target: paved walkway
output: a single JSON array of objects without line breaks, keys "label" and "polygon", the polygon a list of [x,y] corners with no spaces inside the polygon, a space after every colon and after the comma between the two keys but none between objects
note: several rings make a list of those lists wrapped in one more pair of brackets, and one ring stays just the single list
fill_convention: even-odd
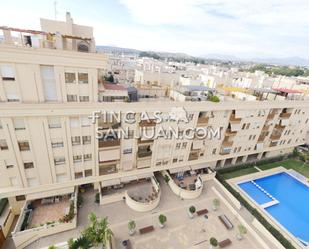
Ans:
[{"label": "paved walkway", "polygon": [[[245,248],[256,249],[262,248],[251,234],[247,234],[242,241],[238,241],[236,237],[238,221],[228,209],[221,202],[221,206],[219,210],[215,212],[211,210],[212,200],[217,197],[211,188],[215,184],[211,180],[206,183],[202,194],[198,199],[192,200],[182,200],[177,197],[164,182],[162,178],[159,178],[162,191],[161,200],[159,206],[151,212],[139,213],[132,210],[123,202],[119,202],[103,206],[100,206],[94,203],[94,192],[86,192],[84,195],[84,202],[83,207],[79,210],[78,221],[78,227],[73,230],[43,238],[29,245],[26,249],[37,249],[61,242],[66,241],[70,238],[78,237],[88,222],[87,217],[90,212],[94,212],[100,217],[108,217],[111,227],[114,232],[118,249],[122,249],[121,242],[125,239],[129,238],[132,242],[134,249],[200,249],[209,247],[209,240],[212,236],[216,237],[219,241],[228,238],[232,239],[232,245],[228,248],[233,249],[241,249]],[[141,235],[137,233],[133,236],[128,235],[127,222],[131,219],[135,220],[138,228],[150,225],[155,226],[155,231],[148,234]],[[194,205],[197,210],[207,208],[209,211],[208,220],[204,216],[191,219],[188,218],[187,211],[190,205]],[[234,225],[234,229],[229,231],[223,225],[216,216],[224,213],[231,221]],[[167,215],[167,223],[165,228],[161,229],[158,224],[158,217],[161,213]],[[9,240],[4,249],[13,249],[14,245]],[[246,219],[251,219],[250,215],[243,209],[243,215],[247,215]]]}]

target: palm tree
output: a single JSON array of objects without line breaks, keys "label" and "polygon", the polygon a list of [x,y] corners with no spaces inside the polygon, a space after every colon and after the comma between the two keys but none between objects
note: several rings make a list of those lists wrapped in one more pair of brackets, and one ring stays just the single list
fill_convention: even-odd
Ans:
[{"label": "palm tree", "polygon": [[110,242],[113,235],[113,233],[109,227],[108,226],[108,221],[106,217],[102,219],[98,220],[97,216],[93,213],[92,212],[89,216],[90,225],[83,231],[83,236],[85,236],[88,240],[92,242],[94,246],[97,246],[102,243],[102,247],[105,248]]},{"label": "palm tree", "polygon": [[50,249],[57,249],[57,248],[55,245],[51,245],[47,248]]},{"label": "palm tree", "polygon": [[217,210],[219,208],[220,204],[220,200],[218,199],[214,199],[213,202],[213,210]]}]

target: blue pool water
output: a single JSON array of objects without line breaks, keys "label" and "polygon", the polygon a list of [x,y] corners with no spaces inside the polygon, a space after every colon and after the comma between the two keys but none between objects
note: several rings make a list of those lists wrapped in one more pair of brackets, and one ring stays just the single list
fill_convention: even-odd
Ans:
[{"label": "blue pool water", "polygon": [[[304,184],[293,177],[286,173],[280,173],[254,180],[254,182],[260,186],[275,198],[280,203],[264,209],[292,234],[297,238],[301,239],[302,241],[309,242],[309,188]],[[272,200],[267,200],[268,196],[259,189],[251,182],[247,182],[238,184],[241,189],[245,191],[248,195],[260,205],[268,202]]]}]

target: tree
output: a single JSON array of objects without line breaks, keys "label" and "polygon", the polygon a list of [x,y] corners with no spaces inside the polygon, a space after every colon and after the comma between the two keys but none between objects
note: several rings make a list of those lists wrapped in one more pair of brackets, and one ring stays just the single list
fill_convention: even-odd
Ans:
[{"label": "tree", "polygon": [[92,246],[92,244],[87,237],[83,236],[81,236],[74,241],[73,239],[68,242],[69,249],[90,249]]},{"label": "tree", "polygon": [[219,208],[220,204],[220,200],[215,198],[214,200],[213,198],[213,209],[216,210]]},{"label": "tree", "polygon": [[190,206],[189,209],[189,217],[192,218],[193,218],[193,216],[196,211],[196,210],[195,206]]},{"label": "tree", "polygon": [[132,235],[135,233],[136,224],[134,220],[130,220],[128,223],[129,234]]},{"label": "tree", "polygon": [[162,214],[160,214],[159,217],[159,222],[162,228],[163,227],[164,227],[167,220],[166,216]]},{"label": "tree", "polygon": [[55,245],[51,245],[47,248],[50,249],[57,249],[57,248]]},{"label": "tree", "polygon": [[238,231],[239,233],[237,237],[239,238],[237,239],[242,239],[243,238],[243,234],[244,236],[247,232],[247,231],[246,227],[241,224],[239,225],[238,226]]},{"label": "tree", "polygon": [[97,246],[102,243],[103,247],[103,248],[110,242],[113,235],[112,230],[108,227],[108,223],[107,218],[105,218],[98,220],[97,216],[93,213],[92,212],[89,216],[90,225],[83,231],[83,236],[84,236],[95,246]]},{"label": "tree", "polygon": [[105,77],[105,80],[111,83],[114,83],[114,76],[111,74],[109,74],[109,75]]},{"label": "tree", "polygon": [[218,242],[216,238],[212,237],[211,236],[210,241],[211,248],[218,246]]}]

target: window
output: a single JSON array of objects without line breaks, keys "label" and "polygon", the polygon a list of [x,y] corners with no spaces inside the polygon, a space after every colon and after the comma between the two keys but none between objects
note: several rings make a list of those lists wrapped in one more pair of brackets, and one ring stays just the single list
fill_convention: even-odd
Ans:
[{"label": "window", "polygon": [[83,155],[84,161],[91,161],[92,159],[92,154],[85,154]]},{"label": "window", "polygon": [[76,83],[76,77],[75,73],[65,72],[65,83]]},{"label": "window", "polygon": [[6,165],[7,170],[8,169],[10,169],[14,168],[14,165],[10,164],[8,165]]},{"label": "window", "polygon": [[58,141],[60,142],[52,142],[51,144],[52,148],[57,148],[64,147],[64,145],[62,141]]},{"label": "window", "polygon": [[77,155],[73,156],[73,162],[75,163],[82,162],[82,155]]},{"label": "window", "polygon": [[212,152],[213,155],[217,154],[216,153],[216,148],[214,148]]},{"label": "window", "polygon": [[78,73],[78,82],[84,84],[88,84],[88,73]]},{"label": "window", "polygon": [[8,150],[8,146],[6,140],[4,139],[0,139],[0,150]]},{"label": "window", "polygon": [[25,201],[26,200],[25,195],[20,195],[15,197],[16,201]]},{"label": "window", "polygon": [[57,165],[65,164],[65,157],[55,157],[54,160],[54,164]]},{"label": "window", "polygon": [[13,121],[14,126],[15,130],[25,130],[25,128],[24,119],[22,118],[14,118]]},{"label": "window", "polygon": [[34,166],[33,162],[25,162],[24,165],[24,169],[29,169],[34,168]]},{"label": "window", "polygon": [[75,173],[75,179],[82,178],[83,176],[83,172],[79,172]]},{"label": "window", "polygon": [[85,171],[84,174],[85,172],[85,177],[89,177],[92,176],[92,170],[90,169],[86,170]]},{"label": "window", "polygon": [[67,101],[70,102],[77,102],[77,95],[67,95]]},{"label": "window", "polygon": [[185,149],[187,145],[187,142],[184,142],[182,145],[182,149]]},{"label": "window", "polygon": [[80,126],[80,122],[78,117],[71,117],[70,120],[70,127],[72,128],[76,128]]},{"label": "window", "polygon": [[50,129],[55,128],[61,128],[61,121],[59,117],[50,117],[52,118],[48,118],[48,125]]},{"label": "window", "polygon": [[91,136],[82,136],[82,140],[84,145],[92,143],[91,142]]},{"label": "window", "polygon": [[30,146],[28,141],[20,141],[18,142],[19,150],[22,151],[29,151],[30,150]]},{"label": "window", "polygon": [[3,128],[1,121],[0,122],[0,129],[4,129]]},{"label": "window", "polygon": [[79,96],[79,101],[82,102],[89,102],[89,96]]},{"label": "window", "polygon": [[40,66],[41,75],[45,101],[56,101],[58,100],[57,95],[56,82],[55,78],[54,67],[52,66]]},{"label": "window", "polygon": [[2,65],[1,68],[1,76],[3,81],[14,81],[15,79],[15,72],[13,67],[8,65]]},{"label": "window", "polygon": [[123,150],[123,154],[131,154],[132,152],[132,148],[128,148],[130,149],[125,149]]},{"label": "window", "polygon": [[177,143],[176,146],[176,150],[179,149],[180,149],[181,143]]},{"label": "window", "polygon": [[71,137],[71,141],[73,146],[78,145],[82,144],[81,143],[81,140],[79,136],[74,136],[76,137]]},{"label": "window", "polygon": [[178,159],[177,158],[173,158],[172,162],[175,163],[177,163]]}]

